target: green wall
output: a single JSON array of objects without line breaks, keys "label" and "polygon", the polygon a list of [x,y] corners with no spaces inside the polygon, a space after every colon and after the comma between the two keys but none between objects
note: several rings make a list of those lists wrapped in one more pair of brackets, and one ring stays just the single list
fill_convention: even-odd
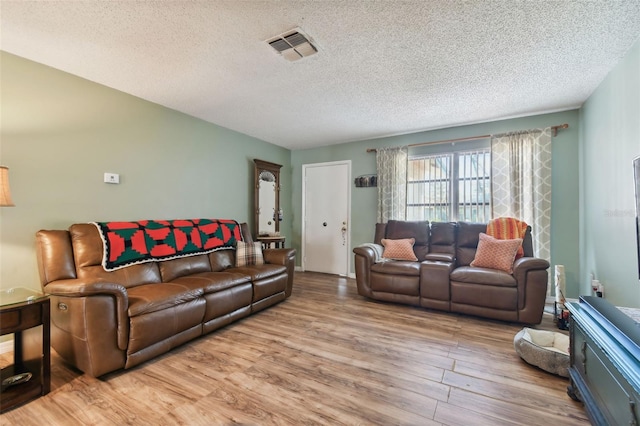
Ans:
[{"label": "green wall", "polygon": [[[21,286],[40,288],[34,246],[34,235],[38,229],[66,229],[72,223],[92,221],[186,218],[202,217],[227,218],[253,223],[253,159],[257,158],[282,164],[282,201],[285,214],[282,230],[284,236],[291,237],[291,222],[285,215],[291,211],[290,151],[251,137],[209,123],[115,90],[4,52],[0,52],[1,77],[0,82],[0,163],[9,167],[14,207],[0,209],[0,289]],[[103,183],[103,172],[120,173],[121,184],[117,185]]]},{"label": "green wall", "polygon": [[[300,252],[301,236],[301,203],[302,165],[307,164],[343,160],[352,160],[352,176],[376,173],[375,154],[366,152],[366,148],[376,148],[390,146],[396,146],[520,130],[546,127],[566,123],[570,125],[568,129],[559,131],[557,137],[553,138],[552,186],[551,265],[561,264],[565,265],[567,284],[567,294],[577,298],[579,286],[579,166],[578,162],[579,148],[579,114],[577,110],[569,111],[479,124],[356,142],[314,149],[292,151],[291,159],[293,190],[293,236],[294,245]],[[373,241],[377,199],[376,188],[354,188],[352,189],[351,212],[351,244],[353,248],[362,243]]]},{"label": "green wall", "polygon": [[[0,209],[0,289],[18,286],[39,287],[32,235],[39,229],[63,229],[75,222],[153,218],[216,217],[252,222],[253,157],[283,164],[281,201],[285,216],[281,227],[289,245],[301,249],[301,165],[351,159],[353,176],[375,173],[375,154],[367,153],[366,149],[506,132],[568,123],[570,127],[553,139],[552,264],[565,264],[569,298],[588,293],[591,272],[606,285],[605,297],[616,304],[640,307],[640,295],[637,269],[631,160],[640,154],[640,41],[631,50],[579,110],[519,118],[343,144],[314,149],[291,151],[177,112],[69,74],[0,51],[0,163],[9,167],[15,207]],[[352,188],[351,247],[372,241],[376,214],[376,188]],[[102,182],[104,172],[120,173],[121,185],[110,185]]]},{"label": "green wall", "polygon": [[640,308],[640,287],[635,229],[635,214],[632,160],[640,155],[640,39],[584,104],[580,114],[582,139],[581,152],[581,196],[582,204],[581,231],[582,237],[581,264],[582,294],[590,294],[589,284],[592,274],[605,285],[605,298],[618,305]]}]

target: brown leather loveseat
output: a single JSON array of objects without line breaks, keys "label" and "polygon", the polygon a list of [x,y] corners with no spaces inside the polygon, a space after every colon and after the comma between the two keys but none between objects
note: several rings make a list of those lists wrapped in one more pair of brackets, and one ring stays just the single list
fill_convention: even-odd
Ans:
[{"label": "brown leather loveseat", "polygon": [[[108,272],[102,267],[103,243],[97,227],[92,224],[74,224],[67,230],[42,230],[37,233],[37,255],[42,287],[51,297],[51,345],[63,359],[89,375],[96,377],[116,370],[130,368],[168,351],[177,346],[286,299],[292,291],[295,249],[263,249],[264,264],[235,267],[235,250],[230,249],[158,262],[136,264]],[[252,241],[246,225],[241,224],[244,241]]]},{"label": "brown leather loveseat", "polygon": [[[524,255],[513,263],[513,273],[493,269],[470,266],[475,256],[480,234],[486,232],[487,225],[462,222],[453,223],[389,221],[383,224],[376,224],[374,244],[365,244],[354,248],[357,288],[360,295],[377,300],[400,303],[445,311],[461,313],[506,321],[534,324],[541,322],[546,297],[549,263],[545,260],[533,257],[531,236],[529,227],[522,244]],[[417,261],[396,260],[386,261],[382,257],[384,248],[381,244],[382,238],[389,239],[415,238],[415,244],[413,248]]]}]

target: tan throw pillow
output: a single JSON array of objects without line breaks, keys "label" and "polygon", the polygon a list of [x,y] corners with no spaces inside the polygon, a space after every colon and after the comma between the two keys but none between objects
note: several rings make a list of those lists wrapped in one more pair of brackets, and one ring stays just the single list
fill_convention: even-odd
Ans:
[{"label": "tan throw pillow", "polygon": [[476,267],[480,267],[501,270],[511,274],[513,271],[513,265],[517,251],[522,243],[522,239],[509,239],[503,240],[494,238],[484,233],[479,233],[479,242],[474,259],[470,265]]},{"label": "tan throw pillow", "polygon": [[259,242],[246,243],[242,241],[237,241],[236,252],[236,267],[246,266],[251,265],[260,265],[264,264],[263,254],[262,252],[261,243]]},{"label": "tan throw pillow", "polygon": [[414,253],[413,248],[415,242],[415,238],[408,238],[406,239],[382,239],[381,241],[384,248],[382,257],[387,259],[400,260],[416,261],[418,260]]}]

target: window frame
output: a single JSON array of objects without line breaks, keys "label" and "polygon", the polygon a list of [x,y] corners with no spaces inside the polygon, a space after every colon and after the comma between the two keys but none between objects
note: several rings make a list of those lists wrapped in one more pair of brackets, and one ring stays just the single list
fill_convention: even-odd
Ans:
[{"label": "window frame", "polygon": [[[422,206],[425,210],[430,206],[435,207],[442,206],[444,203],[409,203],[410,186],[414,183],[439,182],[446,180],[448,187],[448,202],[444,204],[447,208],[447,221],[457,221],[462,220],[471,221],[470,218],[460,218],[460,209],[462,205],[466,211],[466,206],[484,206],[482,223],[490,220],[492,207],[491,190],[492,175],[491,170],[491,150],[489,146],[467,146],[457,150],[451,149],[438,152],[413,154],[409,156],[407,172],[407,200],[406,204],[407,220],[418,220],[413,217],[409,217],[409,208]],[[425,160],[440,157],[447,157],[450,165],[447,178],[411,180],[409,173],[413,161]],[[482,180],[490,187],[483,192],[482,202],[470,203],[460,199],[460,185],[466,182],[477,182]],[[482,177],[464,176],[460,177],[461,157],[470,154],[475,154],[479,158],[483,154],[483,169],[484,173]],[[439,221],[422,214],[423,220]],[[476,167],[476,176],[478,170]]]}]

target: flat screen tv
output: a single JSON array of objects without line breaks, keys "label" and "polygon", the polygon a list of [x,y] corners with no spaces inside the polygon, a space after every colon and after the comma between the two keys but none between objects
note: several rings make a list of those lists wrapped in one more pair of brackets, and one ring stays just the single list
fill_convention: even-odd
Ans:
[{"label": "flat screen tv", "polygon": [[635,197],[636,229],[638,257],[638,266],[639,280],[640,278],[640,156],[633,160],[633,162],[635,185]]}]

